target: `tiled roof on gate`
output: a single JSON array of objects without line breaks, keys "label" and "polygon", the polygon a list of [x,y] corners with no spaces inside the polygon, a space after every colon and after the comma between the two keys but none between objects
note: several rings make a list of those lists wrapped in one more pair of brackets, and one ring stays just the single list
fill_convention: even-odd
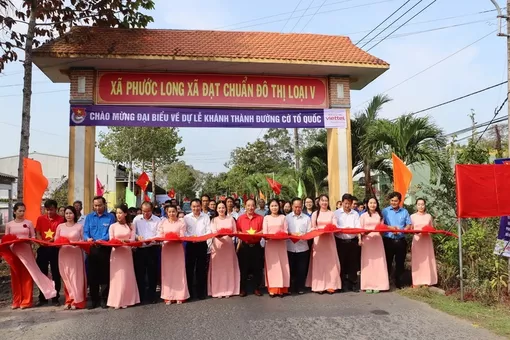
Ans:
[{"label": "tiled roof on gate", "polygon": [[167,57],[184,57],[201,59],[206,58],[225,58],[234,60],[265,60],[277,62],[311,62],[339,64],[356,64],[370,66],[389,67],[386,62],[367,53],[354,45],[348,37],[327,35],[283,33],[249,32],[189,30],[122,29],[86,27],[73,27],[69,33],[45,44],[35,50],[33,55],[59,57],[88,55],[134,56]]}]

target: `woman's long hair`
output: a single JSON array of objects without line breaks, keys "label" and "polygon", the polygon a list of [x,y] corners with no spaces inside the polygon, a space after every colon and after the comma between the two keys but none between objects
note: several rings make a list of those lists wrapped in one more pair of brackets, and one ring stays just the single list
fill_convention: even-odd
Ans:
[{"label": "woman's long hair", "polygon": [[326,198],[328,199],[328,203],[327,210],[331,210],[329,204],[329,196],[325,194],[321,194],[318,198],[319,202],[319,208],[317,210],[316,220],[316,224],[317,224],[319,215],[321,210],[320,206],[320,202],[321,198],[325,197]]},{"label": "woman's long hair", "polygon": [[383,216],[381,211],[378,199],[374,196],[372,196],[367,199],[366,200],[366,210],[371,218],[372,216],[372,215],[368,206],[368,202],[372,199],[374,199],[376,203],[376,207],[375,212],[377,212],[379,214],[381,222],[383,220]]},{"label": "woman's long hair", "polygon": [[129,213],[129,209],[127,205],[125,204],[121,204],[116,206],[115,211],[115,213],[117,209],[119,209],[126,214],[125,221],[126,223],[132,231],[132,217]]},{"label": "woman's long hair", "polygon": [[216,204],[216,208],[213,212],[212,210],[211,218],[211,222],[216,218],[219,216],[218,209],[219,205],[222,204],[225,206],[225,216],[227,216],[227,212],[226,201],[218,201]]}]

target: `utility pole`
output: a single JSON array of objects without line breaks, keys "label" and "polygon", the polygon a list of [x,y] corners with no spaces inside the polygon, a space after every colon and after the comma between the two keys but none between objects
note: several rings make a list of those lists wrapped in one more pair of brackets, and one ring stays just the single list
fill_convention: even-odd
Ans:
[{"label": "utility pole", "polygon": [[[502,37],[506,37],[507,43],[507,72],[508,80],[510,80],[510,19],[510,0],[507,0],[506,3],[507,10],[506,15],[503,15],[501,9],[496,1],[497,0],[490,0],[495,7],[498,13],[498,25],[499,27],[498,36]],[[502,19],[506,20],[507,26],[507,30],[505,35],[502,30]],[[510,104],[507,103],[508,111],[508,117],[509,129],[510,127]],[[507,85],[507,93],[506,95],[508,99],[510,92],[510,81]],[[509,279],[507,287],[507,290],[510,294],[510,275],[509,275]],[[510,133],[508,134],[509,150],[509,158],[510,156]],[[508,270],[509,274],[510,274],[510,258],[508,258]]]},{"label": "utility pole", "polygon": [[299,149],[299,135],[298,128],[294,128],[294,147],[295,159],[295,163],[296,171],[299,171],[300,169]]}]

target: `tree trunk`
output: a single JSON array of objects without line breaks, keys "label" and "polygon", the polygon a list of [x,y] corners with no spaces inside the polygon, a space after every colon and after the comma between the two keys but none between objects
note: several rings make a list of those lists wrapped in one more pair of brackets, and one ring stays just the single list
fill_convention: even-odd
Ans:
[{"label": "tree trunk", "polygon": [[25,46],[25,58],[23,63],[24,69],[24,82],[22,104],[22,111],[21,134],[20,142],[17,187],[17,201],[23,201],[24,177],[24,169],[23,162],[24,158],[28,158],[29,152],[30,124],[31,103],[32,85],[32,57],[33,41],[35,33],[37,12],[36,9],[36,2],[32,1]]},{"label": "tree trunk", "polygon": [[372,182],[371,177],[371,171],[370,166],[367,161],[364,165],[365,185],[365,197],[367,198],[372,196],[373,194]]},{"label": "tree trunk", "polygon": [[156,203],[156,170],[155,161],[153,157],[152,162],[152,178],[153,176],[152,181],[152,189],[153,197],[152,199],[153,203]]}]

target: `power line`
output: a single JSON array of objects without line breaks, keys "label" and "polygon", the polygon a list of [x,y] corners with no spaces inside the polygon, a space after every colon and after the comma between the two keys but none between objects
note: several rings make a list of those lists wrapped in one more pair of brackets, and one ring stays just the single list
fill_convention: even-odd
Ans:
[{"label": "power line", "polygon": [[312,0],[306,9],[299,18],[296,22],[292,28],[290,32],[294,31],[294,30],[306,13],[308,11],[315,0]]},{"label": "power line", "polygon": [[433,0],[433,1],[405,22],[401,25],[399,26],[389,34],[385,37],[370,48],[367,51],[367,52],[373,49],[374,48],[394,33],[405,25],[417,16],[423,12],[438,0]]},{"label": "power line", "polygon": [[[250,23],[262,20],[267,19],[283,16],[285,16],[289,14],[295,14],[295,13],[304,11],[304,9],[300,10],[296,10],[292,12],[285,12],[257,18],[243,21],[231,24],[218,27],[214,28],[218,30],[223,29],[234,26],[238,26],[243,24]],[[351,2],[355,0],[342,0],[344,1],[339,1],[331,3],[325,6],[331,6],[348,2]],[[311,7],[311,9],[315,9],[317,7]]]},{"label": "power line", "polygon": [[419,0],[419,2],[414,5],[409,9],[401,15],[386,27],[373,37],[367,42],[360,47],[361,48],[365,47],[368,44],[390,27],[399,20],[412,10],[422,2],[424,0]]},{"label": "power line", "polygon": [[[384,94],[396,88],[410,80],[422,74],[443,62],[463,51],[477,43],[482,40],[492,35],[499,30],[496,30],[498,29],[492,31],[473,42],[465,46],[444,58],[438,61],[422,70],[407,78],[386,90],[380,93]],[[369,99],[363,102],[355,107],[356,108],[361,106],[369,102],[371,100]]]},{"label": "power line", "polygon": [[301,33],[303,32],[305,28],[309,25],[312,20],[317,14],[319,11],[324,5],[327,1],[328,0],[324,0],[320,6],[319,6],[315,12],[309,19],[307,22],[302,28],[300,32]]},{"label": "power line", "polygon": [[362,41],[383,24],[388,20],[402,8],[408,3],[412,0],[407,0],[407,1],[391,14],[368,33],[362,38],[355,43],[355,45],[357,45]]},{"label": "power line", "polygon": [[[442,21],[461,18],[483,14],[495,11],[497,10],[485,10],[487,11],[475,12],[471,13],[462,15],[445,17],[434,19],[409,23],[408,22],[407,26],[417,25],[434,22]],[[343,35],[349,36],[369,32],[369,30],[363,30],[365,31],[361,31],[346,33]],[[489,18],[486,19],[488,20],[492,19],[496,19],[496,18],[492,16]]]},{"label": "power line", "polygon": [[475,144],[476,145],[477,145],[479,141],[480,141],[484,134],[500,112],[505,104],[508,100],[508,96],[509,94],[507,91],[507,95],[505,99],[499,108],[495,109],[494,116],[481,134]]},{"label": "power line", "polygon": [[302,2],[304,0],[300,0],[294,9],[291,13],[289,17],[282,28],[280,32],[283,33],[284,30],[286,26],[290,20],[293,16],[296,11]]},{"label": "power line", "polygon": [[[32,95],[41,94],[53,93],[64,92],[69,92],[69,90],[67,89],[65,90],[59,90],[47,91],[37,92],[33,92]],[[7,95],[0,95],[0,97],[13,97],[20,96],[23,94],[11,94]]]},{"label": "power line", "polygon": [[464,134],[464,133],[472,131],[473,129],[477,129],[481,127],[484,127],[491,124],[495,124],[503,122],[508,118],[504,117],[502,118],[498,118],[497,120],[493,120],[482,123],[480,123],[474,126],[470,126],[453,132],[446,134],[445,137],[451,137],[460,134]]},{"label": "power line", "polygon": [[451,103],[480,93],[494,88],[502,85],[508,83],[508,81],[505,81],[498,83],[476,91],[447,101],[418,111],[411,113],[412,116],[416,115],[420,113],[434,109]]},{"label": "power line", "polygon": [[[317,15],[336,12],[346,10],[365,7],[394,1],[396,0],[381,0],[383,1],[379,1],[348,7],[346,7],[335,9],[323,11],[318,12]],[[237,30],[259,26],[274,23],[282,22],[286,20],[287,19],[279,19],[277,20],[267,21],[260,23],[252,24],[238,27],[234,28]],[[302,17],[306,17],[314,15],[312,14],[307,14]]]}]

